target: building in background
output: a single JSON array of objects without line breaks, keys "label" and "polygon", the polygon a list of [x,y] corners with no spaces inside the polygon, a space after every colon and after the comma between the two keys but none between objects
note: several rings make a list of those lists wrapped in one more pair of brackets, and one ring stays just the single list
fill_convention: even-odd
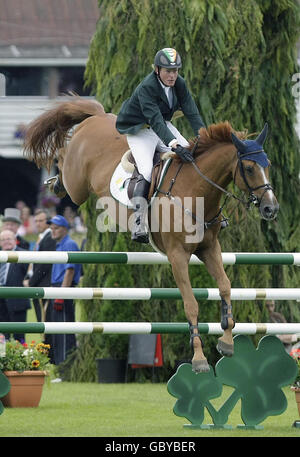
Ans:
[{"label": "building in background", "polygon": [[84,89],[84,73],[88,55],[90,41],[96,29],[99,12],[97,0],[0,0],[0,66],[1,82],[5,77],[5,96],[0,97],[0,215],[6,207],[13,207],[18,200],[23,200],[30,208],[34,208],[38,203],[42,182],[47,175],[45,170],[38,170],[34,164],[23,159],[22,150],[22,140],[27,124],[51,104],[69,91],[73,91],[82,96],[89,96],[88,92]]}]

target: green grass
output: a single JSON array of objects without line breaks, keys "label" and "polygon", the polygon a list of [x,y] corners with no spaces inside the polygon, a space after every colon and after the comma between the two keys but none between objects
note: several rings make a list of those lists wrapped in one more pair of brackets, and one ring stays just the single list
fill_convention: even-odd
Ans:
[{"label": "green grass", "polygon": [[[292,425],[295,420],[299,419],[294,394],[288,387],[283,388],[288,400],[288,408],[282,415],[269,417],[262,423],[264,430],[190,430],[183,428],[183,424],[188,423],[186,419],[174,415],[173,410],[176,399],[167,392],[166,384],[137,384],[133,383],[123,384],[73,383],[63,382],[58,384],[45,384],[41,401],[38,408],[6,408],[0,418],[0,437],[171,437],[300,437],[300,429],[295,429]],[[238,403],[229,418],[228,424],[235,426],[242,423],[240,416],[240,403]],[[214,404],[217,406],[223,403],[230,393],[230,388],[224,388],[223,396]],[[204,423],[211,423],[210,415],[206,416]]]}]

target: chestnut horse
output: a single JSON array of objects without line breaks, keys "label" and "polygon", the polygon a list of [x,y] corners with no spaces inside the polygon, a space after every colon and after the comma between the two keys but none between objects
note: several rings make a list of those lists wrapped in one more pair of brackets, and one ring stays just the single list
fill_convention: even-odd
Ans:
[{"label": "chestnut horse", "polygon": [[[262,218],[270,220],[277,216],[278,204],[268,180],[268,159],[262,148],[267,132],[267,125],[255,140],[246,140],[242,133],[234,132],[229,123],[225,122],[200,129],[198,141],[190,141],[190,147],[194,154],[195,162],[183,164],[176,156],[171,162],[157,197],[178,197],[183,201],[185,196],[190,196],[194,201],[198,195],[204,197],[205,230],[202,241],[187,243],[184,229],[179,233],[171,230],[167,232],[160,230],[151,234],[152,238],[158,249],[166,254],[171,265],[174,278],[183,298],[185,314],[189,324],[191,337],[190,341],[193,352],[192,369],[196,372],[209,372],[209,366],[202,349],[202,343],[198,329],[198,304],[193,294],[188,271],[190,257],[193,253],[204,263],[208,271],[217,282],[221,299],[221,323],[224,333],[218,340],[217,349],[222,355],[229,356],[233,354],[233,343],[232,330],[234,326],[231,304],[231,284],[224,270],[218,236],[222,219],[220,204],[223,193],[230,197],[237,197],[224,189],[233,180],[237,187],[249,195],[248,205],[253,202],[258,207]],[[27,130],[24,153],[26,158],[35,162],[38,167],[44,166],[49,170],[54,161],[58,160],[61,181],[66,191],[74,203],[81,205],[92,192],[101,197],[110,196],[109,186],[111,177],[123,154],[128,148],[126,137],[118,133],[115,127],[116,116],[106,113],[100,103],[74,96],[68,101],[59,103],[41,115],[32,122]],[[70,129],[76,125],[74,131],[70,134]]]}]

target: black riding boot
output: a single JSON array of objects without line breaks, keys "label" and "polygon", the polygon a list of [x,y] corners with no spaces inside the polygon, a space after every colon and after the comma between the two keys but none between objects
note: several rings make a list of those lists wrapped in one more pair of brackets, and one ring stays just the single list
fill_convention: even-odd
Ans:
[{"label": "black riding boot", "polygon": [[134,189],[133,196],[133,207],[135,215],[135,220],[131,239],[138,242],[143,243],[149,243],[149,237],[147,232],[146,223],[146,219],[148,208],[148,196],[150,184],[142,175],[139,175],[137,182]]}]

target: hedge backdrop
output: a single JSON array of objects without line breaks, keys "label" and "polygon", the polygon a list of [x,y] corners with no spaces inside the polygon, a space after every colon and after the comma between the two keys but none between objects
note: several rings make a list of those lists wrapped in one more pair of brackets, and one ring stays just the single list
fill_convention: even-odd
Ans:
[{"label": "hedge backdrop", "polygon": [[[299,6],[297,0],[258,0],[249,2],[235,0],[99,0],[99,18],[90,49],[86,72],[86,84],[108,112],[117,114],[123,101],[130,96],[137,84],[150,72],[156,51],[164,47],[176,47],[182,58],[183,66],[181,71],[194,97],[206,125],[226,120],[237,130],[248,129],[249,133],[259,133],[267,121],[269,125],[269,134],[265,147],[272,163],[271,180],[280,204],[280,212],[276,221],[269,222],[261,221],[256,209],[248,211],[232,202],[227,205],[226,214],[230,219],[230,227],[221,232],[220,239],[223,251],[291,252],[299,250],[300,193],[299,178],[299,144],[294,128],[296,112],[292,89],[292,75],[297,72],[296,45],[299,34]],[[182,301],[94,301],[77,302],[82,321],[185,321]],[[115,266],[84,265],[83,287],[176,287],[169,266]],[[65,377],[74,381],[97,381],[96,359],[104,357],[127,358],[129,336],[104,336],[93,334],[78,337],[78,347],[63,367]],[[299,287],[299,267],[227,266],[226,270],[234,287]],[[129,233],[100,234],[96,229],[96,198],[92,195],[81,210],[88,228],[86,251],[144,251],[152,248],[131,242]],[[163,335],[164,366],[159,372],[159,379],[164,381],[170,377],[178,360],[190,360],[191,354],[188,335]],[[238,322],[265,322],[269,319],[263,302],[234,302],[234,315]],[[199,322],[219,321],[219,302],[200,301]],[[192,287],[216,287],[216,284],[202,267],[190,267]],[[300,313],[296,302],[278,302],[277,311],[282,311],[288,321],[299,321]],[[215,363],[219,357],[215,349],[216,337],[204,335],[205,351],[210,363]],[[192,132],[184,119],[179,119],[176,126],[188,137],[192,137]],[[151,379],[151,371],[137,369],[136,380]],[[129,380],[134,376],[130,369]]]}]

